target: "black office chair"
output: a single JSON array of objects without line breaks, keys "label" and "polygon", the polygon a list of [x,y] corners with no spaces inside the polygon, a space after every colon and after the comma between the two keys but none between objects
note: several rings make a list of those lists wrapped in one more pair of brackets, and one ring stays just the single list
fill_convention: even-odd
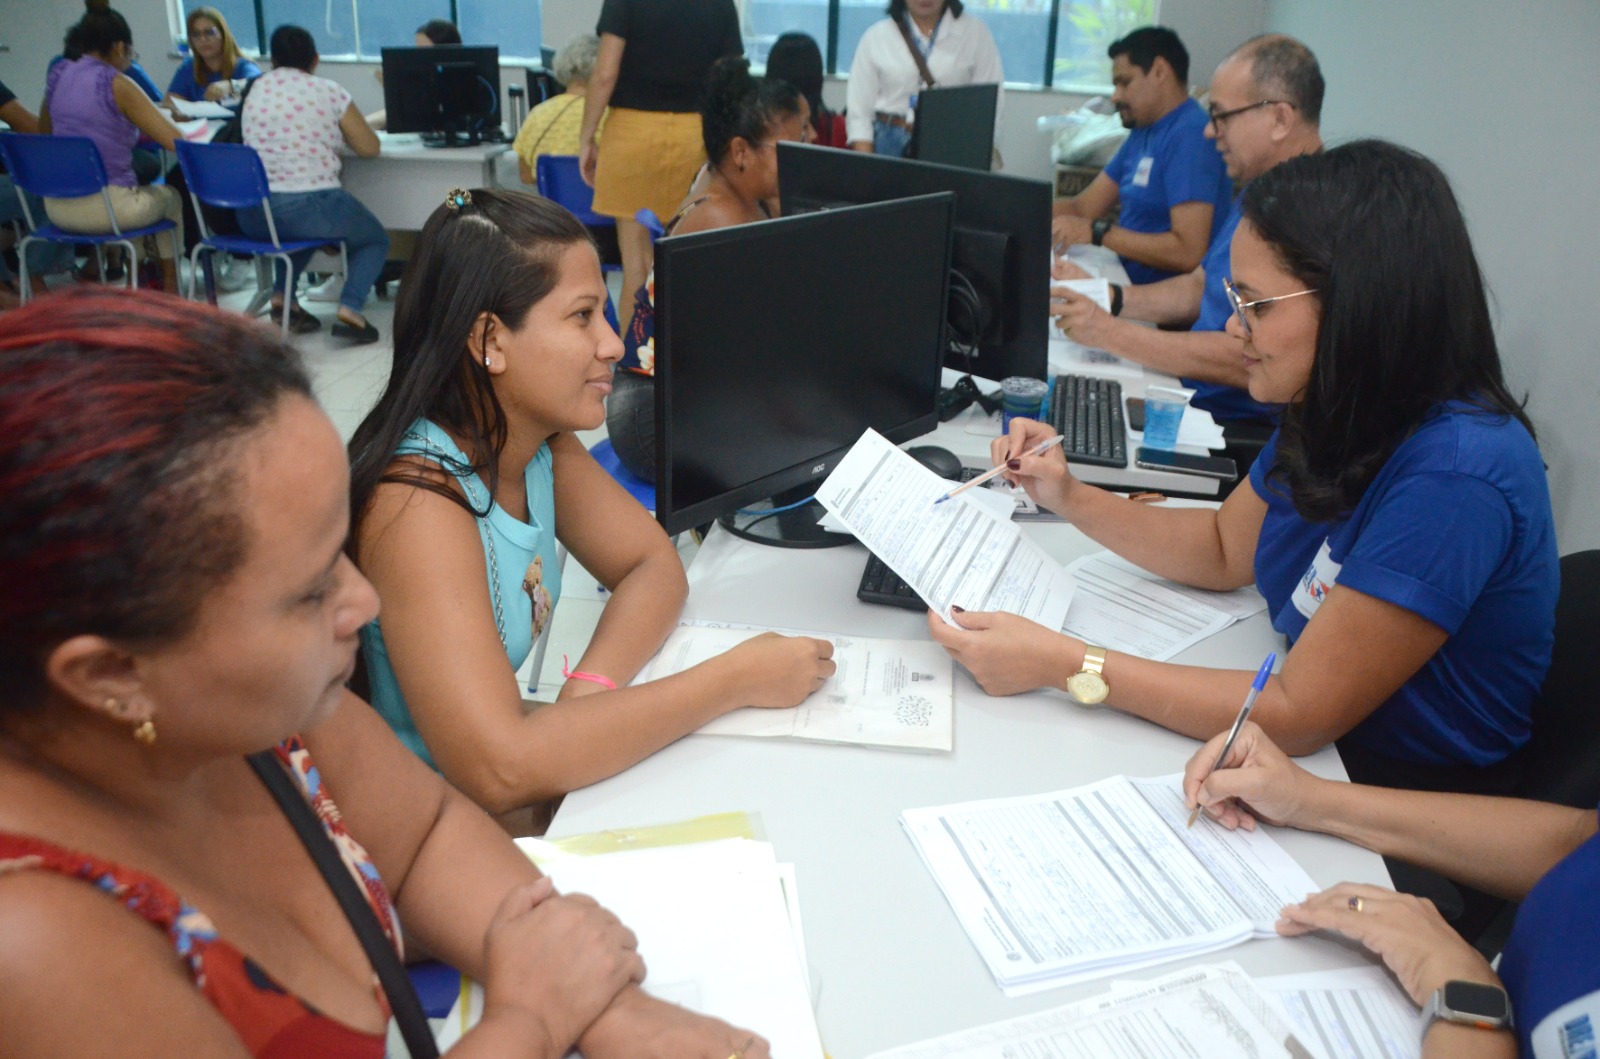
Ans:
[{"label": "black office chair", "polygon": [[535,106],[565,92],[565,86],[554,77],[547,69],[526,68],[528,100],[530,109]]},{"label": "black office chair", "polygon": [[[1561,588],[1556,610],[1553,659],[1533,711],[1532,736],[1524,749],[1523,776],[1515,795],[1519,797],[1556,803],[1592,811],[1600,802],[1600,689],[1600,652],[1596,651],[1595,631],[1600,628],[1600,549],[1565,555],[1560,561]],[[1490,958],[1502,949],[1512,926],[1517,904],[1506,901],[1482,930],[1465,930],[1481,953]]]}]

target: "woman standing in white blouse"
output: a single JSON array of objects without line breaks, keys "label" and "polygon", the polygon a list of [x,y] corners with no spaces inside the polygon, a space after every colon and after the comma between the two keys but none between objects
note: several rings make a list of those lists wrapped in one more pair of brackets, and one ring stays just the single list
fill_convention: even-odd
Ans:
[{"label": "woman standing in white blouse", "polygon": [[992,83],[1003,85],[1004,80],[1000,56],[988,28],[975,16],[963,16],[963,0],[889,0],[887,18],[868,28],[857,45],[848,86],[847,131],[852,149],[901,157],[909,143],[917,93],[929,86],[916,60],[920,57],[937,87]]}]

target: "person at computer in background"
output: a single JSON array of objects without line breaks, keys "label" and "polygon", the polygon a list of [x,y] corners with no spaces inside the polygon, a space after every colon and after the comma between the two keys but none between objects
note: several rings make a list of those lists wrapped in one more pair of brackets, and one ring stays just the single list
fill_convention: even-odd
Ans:
[{"label": "person at computer in background", "polygon": [[1594,896],[1600,885],[1600,842],[1595,811],[1520,799],[1396,790],[1320,779],[1291,762],[1258,725],[1246,723],[1222,766],[1211,772],[1227,735],[1218,735],[1194,754],[1185,770],[1183,795],[1226,828],[1254,829],[1259,822],[1334,835],[1385,855],[1421,865],[1460,882],[1522,903],[1496,971],[1451,929],[1431,903],[1377,886],[1344,883],[1285,908],[1277,931],[1290,936],[1320,930],[1342,932],[1382,958],[1417,1004],[1425,1006],[1446,981],[1467,981],[1505,988],[1516,1027],[1493,1031],[1436,1021],[1422,1030],[1424,1059],[1519,1055],[1529,1059],[1565,1059],[1572,1054],[1560,1042],[1593,1033],[1600,1022],[1600,918],[1595,915]]},{"label": "person at computer in background", "polygon": [[[1073,340],[1178,377],[1196,392],[1192,404],[1213,414],[1226,427],[1231,423],[1275,423],[1278,409],[1250,398],[1247,370],[1239,339],[1225,330],[1232,311],[1223,286],[1233,233],[1239,221],[1239,205],[1235,200],[1198,270],[1151,284],[1131,284],[1112,296],[1118,316],[1101,309],[1093,300],[1060,286],[1052,290],[1051,312]],[[1246,42],[1224,59],[1215,72],[1210,89],[1210,121],[1205,134],[1213,139],[1231,179],[1243,186],[1281,162],[1323,148],[1318,127],[1325,85],[1315,56],[1303,43],[1285,35],[1264,35]],[[1188,331],[1143,327],[1136,319],[1175,328],[1194,324]],[[1077,278],[1063,271],[1059,278]]]},{"label": "person at computer in background", "polygon": [[[592,210],[615,219],[622,266],[622,291],[629,295],[643,284],[654,259],[650,232],[636,219],[640,209],[649,209],[659,218],[667,216],[688,190],[704,161],[698,104],[712,65],[720,58],[745,53],[739,12],[732,0],[603,0],[596,28],[602,45],[584,102],[579,154],[582,177],[595,191]],[[620,327],[627,329],[631,305],[618,306]],[[602,115],[606,121],[606,139],[597,140]]]},{"label": "person at computer in background", "polygon": [[204,99],[215,103],[237,98],[242,89],[234,82],[254,80],[263,72],[256,63],[243,56],[221,12],[212,7],[197,7],[189,10],[185,20],[190,56],[181,63],[168,86],[167,97],[193,101]]},{"label": "person at computer in background", "polygon": [[849,146],[844,116],[828,109],[822,97],[824,75],[822,54],[817,42],[805,32],[793,31],[782,34],[773,42],[767,57],[765,76],[792,84],[804,95],[810,110],[815,144],[843,148]]},{"label": "person at computer in background", "polygon": [[989,29],[977,15],[965,14],[963,0],[889,0],[885,18],[869,27],[858,41],[848,81],[846,115],[849,146],[860,151],[902,158],[910,144],[916,94],[927,87],[910,48],[918,49],[938,87],[993,83],[1001,87],[996,106],[998,119],[1003,97],[1004,75],[1000,56]]},{"label": "person at computer in background", "polygon": [[[1198,268],[1229,207],[1233,188],[1218,153],[1206,140],[1207,114],[1187,93],[1189,54],[1176,33],[1165,27],[1147,25],[1110,44],[1113,91],[1112,100],[1125,127],[1132,130],[1107,167],[1078,195],[1054,202],[1051,232],[1058,249],[1077,244],[1103,245],[1118,253],[1132,283],[1151,283]],[[1104,215],[1120,202],[1120,214],[1114,223]]]},{"label": "person at computer in background", "polygon": [[245,760],[262,751],[311,805],[398,953],[402,937],[486,983],[487,1010],[451,1055],[560,1059],[575,1045],[588,1058],[767,1059],[768,1046],[745,1031],[646,996],[635,983],[645,973],[629,931],[585,896],[561,896],[483,813],[409,754],[371,710],[344,686],[355,664],[358,628],[378,610],[374,591],[341,553],[349,527],[347,472],[338,432],[314,399],[305,369],[272,329],[233,313],[163,295],[93,287],[57,292],[0,319],[0,621],[0,1027],[0,1053],[11,1059],[62,1056],[383,1056],[389,1011],[369,960],[281,807]]},{"label": "person at computer in background", "polygon": [[[583,110],[583,102],[599,51],[599,37],[593,34],[579,34],[570,39],[554,56],[551,73],[565,88],[564,92],[533,107],[514,138],[512,148],[518,159],[520,181],[526,185],[535,185],[537,158],[542,155],[575,156],[578,152]],[[603,118],[597,137],[603,132]]]},{"label": "person at computer in background", "polygon": [[[618,773],[723,713],[745,706],[792,707],[835,671],[828,641],[765,634],[673,677],[628,687],[676,624],[688,588],[681,560],[660,527],[582,447],[573,432],[599,427],[621,343],[601,314],[607,295],[596,253],[584,227],[558,204],[524,193],[480,189],[454,192],[428,220],[405,275],[396,309],[394,365],[385,392],[351,439],[353,559],[378,590],[384,613],[361,633],[373,704],[411,749],[479,804],[495,814],[519,813],[504,823],[516,831],[541,830],[551,803],[570,791]],[[612,592],[596,631],[555,701],[528,711],[515,675],[549,621],[561,590],[558,541]]]},{"label": "person at computer in background", "polygon": [[[445,19],[432,19],[420,26],[414,33],[414,47],[431,47],[439,45],[458,45],[463,42],[458,29],[454,23]],[[367,123],[375,130],[386,130],[386,107],[365,116]],[[383,72],[381,66],[374,70],[374,75],[379,84],[383,85]]]},{"label": "person at computer in background", "polygon": [[[147,226],[166,219],[175,223],[178,245],[182,244],[182,206],[179,194],[168,186],[139,184],[134,164],[135,146],[143,135],[165,150],[173,150],[180,131],[124,73],[134,58],[131,30],[121,14],[109,9],[88,11],[72,32],[83,53],[77,58],[56,64],[48,69],[45,95],[39,118],[40,133],[84,137],[93,141],[102,159],[108,183],[106,194],[44,199],[48,219],[65,231],[104,234],[112,231],[105,207],[108,196],[118,226],[125,229]],[[173,233],[164,232],[153,238],[166,290],[176,291],[177,279]]]},{"label": "person at computer in background", "polygon": [[[1281,426],[1242,486],[1217,509],[1166,509],[1140,504],[1074,480],[1057,448],[1044,456],[1020,455],[1054,433],[1042,424],[1020,419],[993,446],[994,459],[1037,500],[1101,544],[1158,575],[1208,590],[1259,586],[1275,629],[1292,644],[1280,671],[1263,690],[1252,715],[1287,751],[1302,755],[1336,741],[1353,781],[1396,786],[1504,794],[1519,777],[1515,751],[1528,740],[1533,703],[1550,660],[1559,573],[1548,486],[1529,422],[1503,381],[1485,290],[1462,216],[1445,176],[1430,161],[1390,143],[1362,141],[1280,163],[1246,188],[1231,251],[1231,282],[1239,300],[1228,328],[1243,344],[1253,398],[1287,405]],[[1086,667],[1087,643],[1008,614],[959,614],[957,629],[930,615],[932,634],[994,695],[1062,685]],[[1109,706],[1203,739],[1232,724],[1252,674],[1164,663],[1113,652],[1102,662]]]},{"label": "person at computer in background", "polygon": [[[346,146],[359,157],[374,157],[380,152],[380,141],[355,106],[348,91],[334,81],[314,76],[320,60],[312,34],[300,26],[284,25],[274,30],[269,41],[273,68],[256,81],[241,111],[242,141],[258,152],[267,176],[276,235],[285,240],[344,241],[349,268],[342,287],[332,334],[360,345],[378,340],[379,333],[362,312],[387,256],[390,239],[372,211],[340,186],[341,148]],[[262,208],[238,210],[240,228],[253,239],[271,239]],[[321,322],[291,301],[291,328],[299,333],[318,330]],[[295,293],[283,291],[287,269],[275,264],[275,307]],[[314,252],[306,251],[293,255],[297,275],[303,273]]]}]

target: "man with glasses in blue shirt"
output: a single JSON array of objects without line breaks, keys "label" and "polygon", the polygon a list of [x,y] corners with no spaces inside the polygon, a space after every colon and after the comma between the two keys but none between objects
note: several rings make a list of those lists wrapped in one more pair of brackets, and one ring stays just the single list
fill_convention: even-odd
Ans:
[{"label": "man with glasses in blue shirt", "polygon": [[[1229,206],[1233,189],[1214,150],[1205,142],[1206,114],[1187,93],[1188,53],[1176,34],[1166,27],[1152,26],[1136,30],[1111,45],[1113,100],[1124,127],[1132,130],[1107,167],[1078,196],[1055,203],[1052,235],[1058,247],[1089,242],[1117,251],[1133,283],[1151,283],[1197,268]],[[1104,215],[1120,204],[1116,221]]]},{"label": "man with glasses in blue shirt", "polygon": [[[1240,216],[1235,203],[1217,229],[1200,267],[1187,274],[1159,282],[1112,289],[1112,313],[1100,309],[1092,300],[1059,286],[1052,291],[1051,312],[1072,340],[1179,377],[1197,392],[1193,404],[1212,413],[1223,425],[1230,449],[1244,472],[1276,420],[1276,409],[1250,399],[1240,343],[1223,331],[1232,310],[1224,285],[1229,269],[1229,249]],[[1324,83],[1315,55],[1301,42],[1285,35],[1265,35],[1248,40],[1221,62],[1212,80],[1206,136],[1213,141],[1229,177],[1243,185],[1290,158],[1322,149],[1319,125]],[[1162,330],[1134,322],[1143,320],[1171,327],[1193,324],[1189,331]],[[1056,278],[1073,278],[1068,264]]]}]

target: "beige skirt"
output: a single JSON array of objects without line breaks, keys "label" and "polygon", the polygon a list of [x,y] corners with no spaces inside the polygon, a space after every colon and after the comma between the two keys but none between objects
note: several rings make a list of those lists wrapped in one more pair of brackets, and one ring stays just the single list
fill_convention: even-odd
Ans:
[{"label": "beige skirt", "polygon": [[695,113],[671,113],[612,108],[607,113],[604,136],[599,140],[594,202],[593,209],[602,215],[631,220],[640,208],[650,208],[663,222],[680,205],[705,158],[700,117]]}]

